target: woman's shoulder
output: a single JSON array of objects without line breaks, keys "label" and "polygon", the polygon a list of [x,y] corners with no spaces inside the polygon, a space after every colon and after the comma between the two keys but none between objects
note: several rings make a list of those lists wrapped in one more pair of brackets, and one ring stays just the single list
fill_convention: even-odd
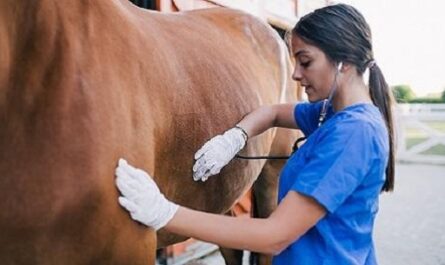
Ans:
[{"label": "woman's shoulder", "polygon": [[335,114],[337,119],[337,123],[343,123],[343,127],[345,124],[349,124],[349,126],[356,126],[357,129],[362,127],[365,129],[380,129],[386,127],[385,122],[381,113],[375,105],[367,103],[359,104],[349,106]]},{"label": "woman's shoulder", "polygon": [[362,135],[367,138],[382,137],[387,138],[388,133],[387,131],[385,122],[378,108],[371,104],[361,104],[359,105],[354,105],[346,108],[338,112],[322,126],[320,133],[325,136],[336,137],[350,137],[354,135]]},{"label": "woman's shoulder", "polygon": [[361,104],[349,107],[335,115],[336,121],[331,124],[332,128],[326,128],[325,134],[336,133],[341,134],[345,137],[352,137],[356,136],[368,139],[368,142],[372,145],[377,145],[381,147],[387,147],[389,139],[386,124],[382,115],[378,108],[371,104]]}]

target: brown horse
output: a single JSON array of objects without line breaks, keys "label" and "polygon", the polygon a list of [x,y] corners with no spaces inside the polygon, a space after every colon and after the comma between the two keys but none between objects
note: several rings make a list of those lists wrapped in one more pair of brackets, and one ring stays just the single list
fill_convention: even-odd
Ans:
[{"label": "brown horse", "polygon": [[[213,9],[168,15],[139,9],[126,0],[89,1],[29,0],[2,0],[0,4],[0,194],[0,264],[155,264],[156,233],[131,220],[128,215],[117,203],[118,192],[114,185],[114,169],[118,158],[123,156],[133,164],[150,172],[166,196],[181,205],[210,212],[225,213],[251,185],[259,175],[271,175],[260,184],[275,180],[281,162],[247,161],[234,160],[220,174],[204,183],[192,181],[193,154],[209,138],[231,127],[247,113],[260,105],[296,100],[295,84],[289,81],[289,58],[279,38],[270,28],[251,16],[227,9]],[[271,130],[250,141],[243,154],[289,153],[293,135],[286,131]],[[160,232],[157,245],[162,246],[184,239]]]}]

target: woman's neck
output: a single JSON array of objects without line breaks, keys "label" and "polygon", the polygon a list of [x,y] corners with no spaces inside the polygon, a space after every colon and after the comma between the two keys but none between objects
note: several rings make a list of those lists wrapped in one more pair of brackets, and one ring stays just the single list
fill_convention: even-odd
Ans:
[{"label": "woman's neck", "polygon": [[371,96],[370,98],[369,90],[364,81],[362,76],[359,76],[355,74],[349,76],[345,76],[341,83],[339,84],[334,96],[333,101],[333,107],[335,111],[339,111],[349,106],[360,103],[372,103]]}]

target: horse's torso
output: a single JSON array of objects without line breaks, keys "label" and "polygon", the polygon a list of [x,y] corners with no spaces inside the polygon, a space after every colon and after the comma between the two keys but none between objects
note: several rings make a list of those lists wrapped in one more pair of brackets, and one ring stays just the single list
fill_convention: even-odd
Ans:
[{"label": "horse's torso", "polygon": [[[221,174],[205,183],[194,183],[191,176],[194,152],[209,138],[231,127],[247,113],[262,104],[278,103],[283,98],[286,80],[281,73],[289,66],[283,64],[284,52],[272,31],[253,18],[238,12],[220,9],[170,15],[140,10],[123,1],[84,3],[75,1],[62,4],[57,1],[46,0],[25,5],[21,1],[2,3],[1,9],[9,6],[19,10],[18,15],[29,15],[36,20],[14,19],[2,13],[0,19],[10,24],[0,30],[9,41],[0,41],[4,55],[0,60],[1,70],[0,81],[0,190],[4,198],[0,203],[0,258],[3,264],[152,264],[154,259],[155,233],[134,223],[117,204],[118,193],[114,185],[114,168],[119,157],[125,157],[133,164],[146,170],[152,175],[168,198],[188,207],[222,213],[251,185],[265,162],[233,161]],[[270,152],[273,135],[272,130],[252,141],[247,148],[247,153],[264,154]],[[164,244],[176,240],[164,238]]]}]

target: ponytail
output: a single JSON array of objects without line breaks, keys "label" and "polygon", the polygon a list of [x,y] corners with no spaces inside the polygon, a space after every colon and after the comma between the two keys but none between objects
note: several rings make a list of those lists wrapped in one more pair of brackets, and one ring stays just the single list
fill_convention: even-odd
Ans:
[{"label": "ponytail", "polygon": [[382,188],[382,191],[393,191],[394,187],[395,161],[395,146],[394,142],[395,140],[395,135],[393,117],[393,111],[394,99],[393,95],[388,86],[380,69],[373,59],[368,65],[370,74],[369,75],[369,81],[370,95],[373,102],[378,108],[382,114],[384,118],[388,130],[389,140],[389,151],[388,164],[386,170],[386,177],[385,182]]}]

